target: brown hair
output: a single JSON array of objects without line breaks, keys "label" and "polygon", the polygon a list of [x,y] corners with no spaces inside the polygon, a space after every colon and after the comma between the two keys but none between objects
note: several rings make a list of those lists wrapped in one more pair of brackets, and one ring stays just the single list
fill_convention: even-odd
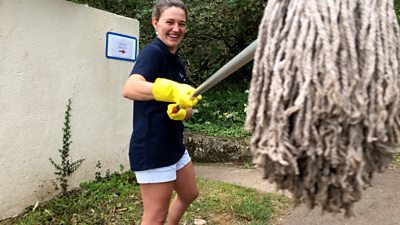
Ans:
[{"label": "brown hair", "polygon": [[152,18],[156,19],[158,21],[162,13],[167,9],[171,7],[176,7],[180,8],[185,11],[186,17],[187,15],[187,8],[185,4],[180,0],[158,0],[154,6],[153,9],[152,14]]}]

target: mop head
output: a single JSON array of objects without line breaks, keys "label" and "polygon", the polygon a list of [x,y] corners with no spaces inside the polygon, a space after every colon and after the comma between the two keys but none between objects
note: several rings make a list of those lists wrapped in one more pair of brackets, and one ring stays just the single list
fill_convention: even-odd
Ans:
[{"label": "mop head", "polygon": [[263,169],[265,178],[277,185],[278,189],[290,190],[295,204],[305,203],[311,209],[319,204],[323,212],[352,214],[351,210],[354,203],[361,199],[361,191],[369,186],[374,172],[382,172],[388,166],[398,149],[400,141],[400,88],[399,65],[400,53],[399,28],[393,8],[393,2],[388,0],[269,0],[265,9],[263,18],[259,28],[258,41],[249,96],[246,128],[252,132],[251,147],[254,163]]}]

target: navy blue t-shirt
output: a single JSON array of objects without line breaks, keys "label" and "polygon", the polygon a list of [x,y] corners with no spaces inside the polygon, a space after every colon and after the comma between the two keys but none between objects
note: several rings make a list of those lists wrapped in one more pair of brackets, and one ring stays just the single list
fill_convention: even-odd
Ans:
[{"label": "navy blue t-shirt", "polygon": [[[182,156],[185,150],[183,139],[183,122],[172,120],[167,116],[167,107],[169,103],[157,101],[134,101],[133,130],[130,142],[129,152],[130,166],[132,171],[139,171],[168,166],[176,163]],[[153,82],[158,78],[166,78],[181,83],[186,83],[186,75],[184,66],[178,55],[171,53],[163,42],[158,38],[142,49],[139,55],[136,63],[132,70],[131,74],[140,74],[149,82]]]}]

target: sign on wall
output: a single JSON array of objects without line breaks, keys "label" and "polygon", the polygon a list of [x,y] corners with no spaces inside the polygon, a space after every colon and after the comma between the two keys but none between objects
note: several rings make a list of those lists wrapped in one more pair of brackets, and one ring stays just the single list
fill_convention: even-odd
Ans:
[{"label": "sign on wall", "polygon": [[109,58],[123,60],[132,61],[136,61],[137,51],[137,39],[134,37],[129,36],[112,32],[107,32],[106,45],[106,57]]}]

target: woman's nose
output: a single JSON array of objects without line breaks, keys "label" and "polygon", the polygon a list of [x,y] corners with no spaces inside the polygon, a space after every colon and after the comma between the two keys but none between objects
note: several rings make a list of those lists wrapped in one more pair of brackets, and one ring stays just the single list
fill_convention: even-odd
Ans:
[{"label": "woman's nose", "polygon": [[174,32],[175,31],[179,31],[179,24],[175,23],[172,28]]}]

